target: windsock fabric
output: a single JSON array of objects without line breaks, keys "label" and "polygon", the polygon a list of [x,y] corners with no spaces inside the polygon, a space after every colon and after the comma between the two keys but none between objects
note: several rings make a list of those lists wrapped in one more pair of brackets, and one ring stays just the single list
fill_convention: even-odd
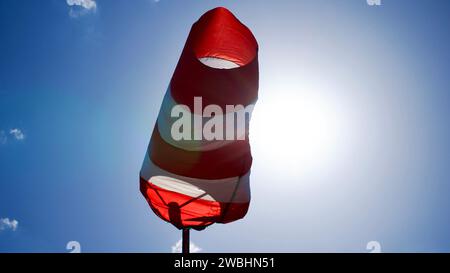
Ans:
[{"label": "windsock fabric", "polygon": [[[169,86],[164,97],[159,115],[153,131],[140,173],[140,190],[156,215],[178,228],[192,228],[200,230],[214,223],[227,223],[243,218],[247,212],[250,201],[250,188],[249,181],[252,159],[249,141],[249,123],[252,109],[257,99],[259,78],[258,69],[258,44],[251,31],[238,20],[231,12],[224,8],[216,8],[207,12],[193,25]],[[172,128],[178,117],[172,117],[172,108],[182,104],[192,125],[191,132],[202,129],[212,117],[205,117],[202,113],[207,105],[216,105],[223,109],[223,113],[214,113],[213,118],[220,118],[224,121],[223,138],[215,139],[197,139],[193,137],[186,139],[175,139],[172,134]],[[202,99],[202,109],[196,113],[195,97]],[[229,119],[233,123],[225,123]]]}]

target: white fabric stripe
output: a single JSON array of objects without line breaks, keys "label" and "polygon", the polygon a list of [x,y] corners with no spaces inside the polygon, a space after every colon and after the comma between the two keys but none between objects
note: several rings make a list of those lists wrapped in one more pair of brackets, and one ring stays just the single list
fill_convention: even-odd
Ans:
[{"label": "white fabric stripe", "polygon": [[[171,117],[172,108],[177,104],[171,95],[170,86],[167,90],[163,100],[157,121],[159,131],[163,140],[175,147],[189,151],[207,151],[217,149],[231,143],[236,140],[226,140],[226,130],[234,130],[236,139],[240,137],[245,137],[242,135],[237,135],[238,132],[244,132],[244,135],[248,133],[252,110],[253,105],[246,106],[243,110],[226,113],[225,115],[221,115],[225,126],[224,133],[224,140],[193,140],[193,135],[195,130],[199,130],[202,131],[204,124],[212,118],[206,117],[202,117],[202,124],[194,124],[194,117],[196,115],[191,112],[195,109],[190,109],[189,118],[191,121],[191,140],[174,140],[171,133],[172,126],[178,118],[176,117]],[[237,118],[247,111],[250,113],[243,124],[237,122]],[[226,124],[227,117],[230,117],[234,115],[234,123],[229,128]],[[204,104],[203,108],[207,106]]]},{"label": "white fabric stripe", "polygon": [[[153,176],[147,181],[161,188],[174,192],[181,193],[188,196],[193,197],[197,197],[202,196],[198,199],[201,199],[211,201],[216,201],[212,196],[208,194],[203,190],[188,183],[184,181],[166,176]],[[203,196],[201,195],[206,194]]]},{"label": "white fabric stripe", "polygon": [[[209,201],[225,202],[246,203],[250,201],[250,190],[249,181],[250,171],[245,175],[241,177],[233,177],[213,180],[192,178],[177,175],[163,170],[154,164],[146,153],[146,155],[140,173],[141,177],[150,183],[167,190],[193,197],[197,197],[205,193],[207,194],[200,198]],[[239,186],[234,195],[234,199],[232,201],[234,189],[239,182]]]}]

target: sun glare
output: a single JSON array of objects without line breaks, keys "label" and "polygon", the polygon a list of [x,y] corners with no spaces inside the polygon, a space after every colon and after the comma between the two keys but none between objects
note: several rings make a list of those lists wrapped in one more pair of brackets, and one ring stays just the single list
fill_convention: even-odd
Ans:
[{"label": "sun glare", "polygon": [[253,151],[266,160],[268,168],[282,169],[287,172],[301,172],[315,170],[330,161],[333,157],[337,144],[337,140],[341,131],[341,114],[336,106],[336,102],[313,89],[300,92],[289,91],[279,92],[273,92],[273,95],[265,97],[259,101],[252,117],[251,130],[251,138]]}]

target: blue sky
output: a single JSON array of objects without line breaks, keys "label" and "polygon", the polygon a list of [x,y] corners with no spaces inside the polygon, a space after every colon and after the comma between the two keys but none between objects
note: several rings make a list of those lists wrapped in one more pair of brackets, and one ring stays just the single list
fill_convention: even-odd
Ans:
[{"label": "blue sky", "polygon": [[247,218],[227,225],[214,225],[201,232],[192,232],[192,239],[204,252],[307,252],[312,251],[367,252],[366,243],[378,240],[383,251],[407,252],[412,251],[450,251],[450,174],[448,166],[450,159],[450,107],[449,78],[450,4],[445,0],[382,0],[382,6],[370,6],[363,0],[334,1],[328,0],[281,1],[121,0],[96,0],[95,6],[69,6],[65,0],[39,1],[0,1],[0,226],[0,252],[66,252],[67,241],[79,241],[83,252],[170,252],[180,237],[180,232],[154,215],[139,192],[138,174],[162,99],[191,26],[205,11],[217,6],[226,6],[252,30],[260,45],[260,97],[253,114],[250,134],[254,161],[251,180],[252,202]]}]

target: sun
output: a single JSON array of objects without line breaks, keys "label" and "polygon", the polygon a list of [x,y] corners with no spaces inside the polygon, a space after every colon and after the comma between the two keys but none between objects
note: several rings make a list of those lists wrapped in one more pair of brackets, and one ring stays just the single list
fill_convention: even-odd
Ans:
[{"label": "sun", "polygon": [[256,156],[260,156],[268,163],[266,167],[289,172],[302,172],[318,170],[333,159],[342,131],[342,121],[343,115],[334,99],[326,95],[317,88],[309,88],[304,90],[286,89],[279,92],[275,92],[260,99],[254,111],[251,124],[250,137],[252,144],[252,150]]}]

